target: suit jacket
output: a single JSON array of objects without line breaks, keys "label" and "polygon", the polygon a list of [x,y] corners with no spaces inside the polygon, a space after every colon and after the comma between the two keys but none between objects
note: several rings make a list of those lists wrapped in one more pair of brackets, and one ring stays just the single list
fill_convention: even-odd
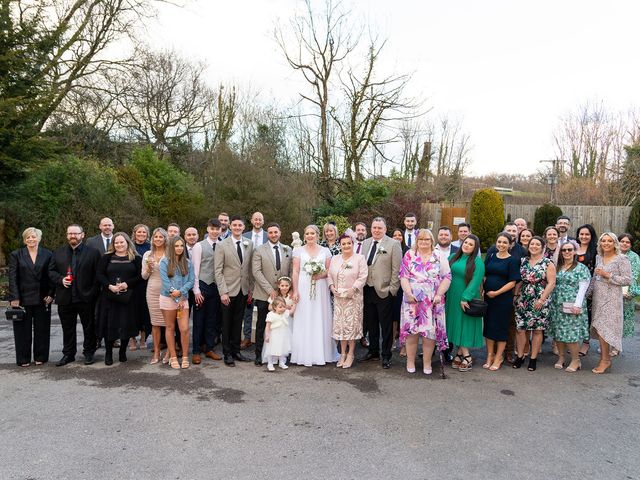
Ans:
[{"label": "suit jacket", "polygon": [[77,301],[90,303],[95,300],[98,292],[98,284],[96,278],[96,274],[98,265],[101,255],[99,251],[83,243],[81,243],[77,248],[77,264],[73,274],[75,287],[67,288],[63,286],[62,280],[66,275],[68,267],[71,265],[72,255],[72,248],[68,245],[61,247],[54,252],[52,260],[49,266],[49,277],[56,287],[56,303],[59,305],[67,305],[73,303],[72,289],[75,288],[78,296]]},{"label": "suit jacket", "polygon": [[[227,294],[232,297],[236,296],[241,292],[245,295],[251,292],[253,285],[251,270],[253,247],[253,243],[242,236],[241,245],[243,252],[243,261],[241,265],[237,252],[236,244],[233,236],[229,236],[217,245],[214,258],[214,269],[216,282],[220,295]],[[243,242],[247,243],[245,246]]]},{"label": "suit jacket", "polygon": [[[253,237],[253,231],[251,230],[243,233],[243,237],[244,237],[252,241]],[[262,244],[261,246],[268,242],[268,237],[267,233],[264,229],[263,231],[262,240]]]},{"label": "suit jacket", "polygon": [[[372,264],[368,268],[367,285],[373,287],[380,298],[385,298],[390,294],[395,296],[400,286],[399,271],[402,259],[402,250],[399,242],[385,235],[378,243],[378,252],[375,256]],[[363,255],[368,258],[374,239],[371,237],[366,239],[363,245]]]},{"label": "suit jacket", "polygon": [[268,300],[271,292],[277,289],[277,282],[278,278],[284,275],[291,277],[292,265],[292,251],[290,247],[280,244],[280,250],[281,266],[280,270],[276,270],[273,245],[268,241],[253,251],[252,262],[252,274],[254,281],[254,287],[253,298],[264,301]]},{"label": "suit jacket", "polygon": [[[104,244],[104,241],[101,234],[98,234],[87,239],[84,243],[89,246],[97,250],[102,254],[104,255],[106,252]],[[113,238],[112,236],[111,241]]]},{"label": "suit jacket", "polygon": [[49,267],[53,254],[50,250],[40,247],[38,249],[35,264],[32,261],[27,248],[23,247],[10,253],[9,261],[9,301],[20,300],[20,305],[28,306],[42,305],[45,297],[54,295],[55,289],[49,278]]}]

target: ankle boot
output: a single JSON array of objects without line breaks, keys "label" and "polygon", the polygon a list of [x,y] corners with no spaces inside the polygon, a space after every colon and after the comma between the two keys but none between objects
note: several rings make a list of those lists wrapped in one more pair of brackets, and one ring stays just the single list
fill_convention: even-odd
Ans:
[{"label": "ankle boot", "polygon": [[127,360],[126,351],[127,347],[127,343],[125,341],[121,341],[121,344],[119,350],[119,362],[126,362]]},{"label": "ankle boot", "polygon": [[109,366],[113,364],[113,354],[112,350],[113,346],[113,342],[105,342],[105,361],[104,359],[105,365]]}]

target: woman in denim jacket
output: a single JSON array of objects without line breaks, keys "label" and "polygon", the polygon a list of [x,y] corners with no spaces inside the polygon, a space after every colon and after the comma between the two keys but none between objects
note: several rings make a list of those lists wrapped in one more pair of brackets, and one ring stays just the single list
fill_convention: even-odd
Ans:
[{"label": "woman in denim jacket", "polygon": [[[190,261],[185,254],[185,241],[179,236],[175,236],[169,239],[165,255],[160,262],[159,268],[162,285],[159,300],[160,306],[166,325],[166,339],[169,352],[169,363],[172,368],[177,369],[190,367],[187,354],[189,342],[189,316],[188,293],[194,284],[194,272]],[[175,328],[176,318],[181,335],[181,342],[183,349],[182,364],[178,363],[175,344]]]}]

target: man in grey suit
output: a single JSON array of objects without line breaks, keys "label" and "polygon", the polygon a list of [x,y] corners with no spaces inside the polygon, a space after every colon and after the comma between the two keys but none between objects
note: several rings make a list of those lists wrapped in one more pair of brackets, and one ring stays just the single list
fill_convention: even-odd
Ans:
[{"label": "man in grey suit", "polygon": [[222,340],[224,361],[227,366],[235,366],[235,361],[250,361],[240,353],[240,344],[243,315],[246,307],[247,301],[251,301],[252,288],[251,261],[253,246],[252,242],[243,237],[244,221],[241,216],[232,216],[230,226],[231,235],[217,245],[215,252],[214,261],[215,277],[222,305]]},{"label": "man in grey suit", "polygon": [[[401,244],[386,235],[386,221],[381,217],[375,217],[371,225],[371,237],[366,240],[363,245],[364,254],[367,258],[368,272],[367,282],[363,290],[364,298],[364,321],[368,327],[370,345],[367,353],[361,360],[365,361],[382,359],[382,367],[388,369],[391,365],[391,352],[393,337],[393,302],[400,286],[399,271],[402,258]],[[380,352],[380,334],[382,334],[382,349]]]},{"label": "man in grey suit", "polygon": [[255,342],[255,366],[262,366],[262,350],[269,304],[269,299],[273,300],[278,294],[277,284],[280,277],[285,276],[290,277],[292,268],[291,251],[289,247],[280,243],[281,231],[278,223],[270,223],[267,228],[268,241],[254,251],[252,261],[252,272],[254,280],[254,287],[253,298],[258,311]]},{"label": "man in grey suit", "polygon": [[113,236],[114,225],[113,222],[110,218],[106,217],[100,220],[99,228],[101,233],[97,235],[91,237],[86,240],[86,245],[91,247],[97,250],[104,255],[108,249],[111,243]]},{"label": "man in grey suit", "polygon": [[[267,232],[262,227],[264,224],[264,218],[261,212],[254,212],[251,218],[252,230],[243,234],[244,237],[252,241],[254,251],[268,241]],[[254,303],[249,303],[245,311],[243,322],[243,334],[244,338],[241,343],[241,349],[248,348],[251,344],[251,340]]]}]

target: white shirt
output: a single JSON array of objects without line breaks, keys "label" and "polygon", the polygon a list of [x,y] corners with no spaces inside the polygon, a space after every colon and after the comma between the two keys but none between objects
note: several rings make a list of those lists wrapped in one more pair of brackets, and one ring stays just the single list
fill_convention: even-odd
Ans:
[{"label": "white shirt", "polygon": [[[198,241],[193,247],[190,251],[190,257],[194,270],[194,285],[192,289],[195,294],[200,294],[199,283],[199,275],[200,267],[202,256],[202,247]],[[211,246],[213,248],[214,243],[216,243],[221,240],[218,238],[215,242],[211,240],[208,234],[205,238]]]},{"label": "white shirt", "polygon": [[106,253],[107,249],[108,251],[107,240],[109,241],[109,246],[111,243],[113,238],[113,234],[111,237],[105,237],[105,236],[101,234],[101,237],[103,242],[104,248]]},{"label": "white shirt", "polygon": [[252,230],[252,240],[254,248],[254,249],[260,247],[263,243],[264,234],[264,230],[261,229],[258,233],[254,230]]},{"label": "white shirt", "polygon": [[449,246],[445,247],[443,247],[439,244],[437,244],[435,248],[435,250],[439,251],[445,257],[443,258],[447,258],[450,256],[451,252],[451,243]]},{"label": "white shirt", "polygon": [[[415,229],[411,231],[405,229],[404,237],[405,245],[410,246],[414,246],[416,233]],[[409,243],[409,238],[411,238],[411,240]]]},{"label": "white shirt", "polygon": [[269,243],[271,250],[272,255],[274,260],[274,265],[276,262],[276,257],[275,248],[273,247],[278,247],[280,254],[281,266],[282,264],[282,248],[280,242],[279,242],[276,244],[274,244],[269,241],[268,243]]},{"label": "white shirt", "polygon": [[361,254],[365,253],[362,250],[362,246],[364,242],[364,240],[362,241],[357,241],[356,239],[355,249],[355,253]]}]

